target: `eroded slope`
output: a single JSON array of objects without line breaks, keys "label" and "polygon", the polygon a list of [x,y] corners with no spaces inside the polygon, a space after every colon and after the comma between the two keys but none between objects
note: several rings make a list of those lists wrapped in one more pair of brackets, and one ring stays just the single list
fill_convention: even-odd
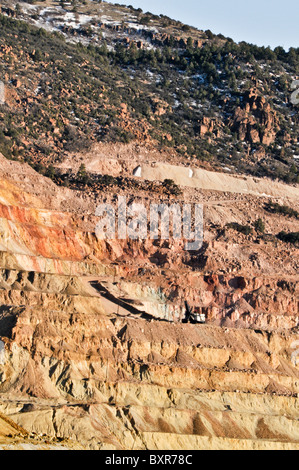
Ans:
[{"label": "eroded slope", "polygon": [[[0,411],[28,432],[45,435],[54,440],[69,440],[89,449],[176,449],[196,448],[227,449],[297,449],[299,444],[298,413],[299,373],[294,358],[298,336],[298,251],[296,247],[278,241],[258,239],[257,235],[247,237],[229,230],[223,237],[220,232],[232,215],[240,221],[262,214],[266,217],[268,230],[276,226],[276,216],[263,212],[264,199],[239,195],[228,200],[226,194],[205,192],[197,194],[205,205],[206,215],[204,248],[196,254],[186,254],[181,245],[171,241],[164,243],[98,240],[94,232],[96,220],[93,210],[98,202],[68,190],[52,189],[51,183],[25,168],[16,185],[8,170],[15,166],[3,160],[1,185],[0,322],[0,338],[4,345],[0,366]],[[181,324],[185,298],[207,315],[207,325]],[[297,223],[287,218],[280,223],[287,230],[294,229]]]}]

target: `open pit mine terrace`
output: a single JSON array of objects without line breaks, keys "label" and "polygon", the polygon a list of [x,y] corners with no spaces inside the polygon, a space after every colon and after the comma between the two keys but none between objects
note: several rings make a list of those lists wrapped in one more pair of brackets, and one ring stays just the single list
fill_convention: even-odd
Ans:
[{"label": "open pit mine terrace", "polygon": [[[137,246],[97,240],[93,231],[83,227],[83,216],[65,211],[46,208],[45,201],[26,191],[7,177],[1,179],[0,192],[0,340],[3,347],[0,351],[0,448],[41,449],[162,450],[211,449],[220,450],[299,450],[299,373],[294,354],[298,340],[298,278],[278,273],[262,276],[209,273],[191,270],[185,274],[188,290],[170,281],[161,287],[153,278],[143,278],[143,273],[133,263],[151,254],[150,247],[145,255]],[[202,303],[207,324],[184,324],[180,320],[182,302],[188,296]],[[134,262],[115,262],[122,257]],[[155,265],[153,275],[159,273]]]}]

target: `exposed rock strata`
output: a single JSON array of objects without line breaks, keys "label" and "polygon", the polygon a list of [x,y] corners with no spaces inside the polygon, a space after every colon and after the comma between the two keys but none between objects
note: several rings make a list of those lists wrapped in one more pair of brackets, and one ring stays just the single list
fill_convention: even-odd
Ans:
[{"label": "exposed rock strata", "polygon": [[[278,242],[276,246],[230,233],[222,240],[216,222],[227,223],[232,214],[240,219],[248,217],[247,198],[231,201],[228,209],[220,195],[214,204],[206,193],[206,230],[204,248],[194,257],[185,253],[180,244],[98,240],[93,231],[95,219],[92,214],[83,215],[52,208],[62,199],[58,191],[50,196],[40,190],[40,197],[29,192],[32,173],[16,187],[7,176],[1,180],[0,338],[5,345],[5,355],[0,367],[0,412],[34,436],[45,435],[55,445],[63,439],[67,448],[76,445],[91,449],[184,449],[189,448],[234,449],[299,449],[298,411],[299,373],[292,358],[298,330],[298,250]],[[180,322],[185,298],[207,315],[207,325],[185,325]],[[262,208],[262,202],[252,197],[252,207],[256,207],[254,218]],[[26,437],[16,437],[12,445],[26,445]],[[268,215],[267,227],[275,226],[275,216]],[[74,207],[79,204],[79,196],[74,195]],[[285,220],[286,228],[295,223]],[[10,445],[6,435],[3,445]]]}]

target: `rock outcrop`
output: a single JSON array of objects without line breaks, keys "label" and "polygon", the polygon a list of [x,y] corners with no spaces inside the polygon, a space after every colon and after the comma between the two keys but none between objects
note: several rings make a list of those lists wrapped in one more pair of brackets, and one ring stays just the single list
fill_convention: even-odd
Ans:
[{"label": "rock outcrop", "polygon": [[230,126],[233,132],[237,132],[239,140],[247,141],[253,144],[261,143],[268,146],[275,141],[277,133],[280,129],[276,113],[267,102],[265,98],[258,93],[257,89],[252,89],[244,94],[243,107],[236,108],[234,115],[230,123]]}]

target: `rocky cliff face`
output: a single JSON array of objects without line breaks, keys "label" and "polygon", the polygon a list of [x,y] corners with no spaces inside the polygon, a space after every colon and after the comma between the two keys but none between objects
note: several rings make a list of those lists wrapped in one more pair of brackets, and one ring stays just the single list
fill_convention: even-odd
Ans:
[{"label": "rocky cliff face", "polygon": [[2,378],[2,396],[11,397],[2,402],[1,409],[30,433],[44,434],[52,438],[76,440],[88,448],[146,449],[223,448],[298,448],[298,371],[290,361],[292,334],[280,335],[244,330],[224,329],[207,326],[161,324],[133,318],[127,319],[90,313],[79,314],[25,309],[18,313],[7,346],[7,361]]},{"label": "rocky cliff face", "polygon": [[[298,249],[294,246],[239,234],[230,229],[223,234],[223,227],[234,217],[242,223],[263,213],[269,232],[277,225],[277,215],[264,213],[264,197],[210,192],[192,192],[205,206],[205,239],[203,249],[195,255],[184,252],[180,244],[172,242],[100,241],[94,234],[96,201],[84,194],[58,188],[23,165],[22,170],[15,164],[1,159],[0,216],[1,235],[0,248],[0,338],[6,348],[0,364],[0,412],[29,434],[27,438],[19,434],[21,445],[28,438],[45,440],[33,443],[43,446],[45,441],[70,447],[75,445],[90,449],[299,449],[298,411],[299,373],[294,358],[298,336]],[[207,316],[206,325],[181,324],[185,299]],[[295,226],[295,221],[287,219],[279,221],[285,229]],[[0,446],[9,445],[1,437],[0,422]],[[185,188],[184,198],[188,201],[189,191]]]},{"label": "rocky cliff face", "polygon": [[263,144],[268,146],[274,142],[280,129],[279,123],[276,112],[271,107],[264,97],[259,94],[257,89],[251,89],[244,94],[243,101],[243,108],[240,107],[236,108],[234,116],[231,123],[231,128],[233,132],[237,132],[239,138],[243,141],[248,141],[254,144]]}]

